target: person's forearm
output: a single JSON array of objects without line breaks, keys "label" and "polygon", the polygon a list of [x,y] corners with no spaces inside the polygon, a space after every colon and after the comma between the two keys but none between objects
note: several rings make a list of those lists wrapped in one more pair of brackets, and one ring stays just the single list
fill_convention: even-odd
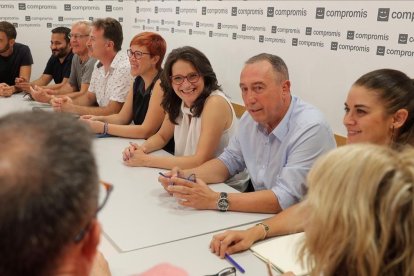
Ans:
[{"label": "person's forearm", "polygon": [[281,211],[281,208],[279,204],[278,200],[273,191],[269,190],[264,190],[248,193],[232,193],[228,194],[229,206],[229,210],[233,211],[246,212],[269,213],[277,213]]},{"label": "person's forearm", "polygon": [[60,83],[56,84],[52,84],[45,87],[53,90],[60,90],[64,85],[64,83]]},{"label": "person's forearm", "polygon": [[68,82],[66,83],[59,89],[55,90],[56,95],[64,95],[70,93],[75,92],[74,86],[73,88]]},{"label": "person's forearm", "polygon": [[65,112],[74,113],[80,115],[89,115],[104,116],[113,114],[119,111],[103,107],[96,107],[76,105],[72,105],[70,108],[62,110]]},{"label": "person's forearm", "polygon": [[[106,122],[110,124],[121,125],[129,125],[131,122],[131,120],[127,120],[121,116],[120,117],[120,113],[116,113],[118,114],[115,114],[107,116],[100,116],[99,118],[95,118],[95,120],[100,120],[98,121]],[[133,138],[135,137],[131,137],[129,138]],[[127,136],[122,136],[125,137]],[[141,138],[140,136],[139,138]]]},{"label": "person's forearm", "polygon": [[303,201],[290,207],[284,210],[275,216],[268,219],[263,222],[269,226],[268,238],[269,237],[294,233],[304,231],[304,226],[308,217],[308,210],[304,206]]},{"label": "person's forearm", "polygon": [[227,168],[223,162],[216,158],[206,162],[200,166],[191,169],[187,169],[183,171],[184,175],[187,176],[194,173],[197,177],[209,184],[217,183],[221,183],[227,180],[230,176],[229,172]]},{"label": "person's forearm", "polygon": [[148,159],[145,165],[146,167],[150,167],[167,169],[171,169],[175,167],[178,167],[182,169],[190,169],[202,164],[203,163],[203,159],[199,157],[195,156],[156,156],[150,155],[152,156],[148,156]]},{"label": "person's forearm", "polygon": [[[108,132],[109,134],[121,137],[129,138],[142,139],[146,139],[150,137],[150,136],[154,134],[153,132],[145,128],[141,125],[122,125],[110,123],[108,126]],[[106,116],[101,118],[103,120],[97,119],[104,122],[109,122],[108,118],[112,116]]]}]

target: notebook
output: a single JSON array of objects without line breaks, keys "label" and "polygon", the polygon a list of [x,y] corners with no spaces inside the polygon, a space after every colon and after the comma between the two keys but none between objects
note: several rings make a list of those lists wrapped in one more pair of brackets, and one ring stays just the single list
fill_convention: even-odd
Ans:
[{"label": "notebook", "polygon": [[291,271],[297,276],[302,275],[308,275],[311,270],[305,267],[302,267],[300,261],[298,257],[298,253],[304,238],[304,232],[294,234],[277,237],[261,242],[252,246],[251,249],[256,256],[262,260],[266,262],[270,261],[274,269],[275,269],[283,273]]}]

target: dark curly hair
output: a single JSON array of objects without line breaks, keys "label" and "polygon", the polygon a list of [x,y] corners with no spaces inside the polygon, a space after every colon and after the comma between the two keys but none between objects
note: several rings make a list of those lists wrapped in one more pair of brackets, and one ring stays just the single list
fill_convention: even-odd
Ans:
[{"label": "dark curly hair", "polygon": [[209,95],[216,90],[222,90],[218,84],[217,78],[208,59],[201,51],[189,46],[179,48],[175,49],[167,56],[163,71],[160,77],[161,82],[161,86],[164,91],[164,96],[161,105],[168,114],[171,122],[177,124],[176,120],[180,113],[181,100],[174,91],[171,83],[172,67],[178,60],[182,60],[191,63],[204,80],[204,88],[201,94],[190,108],[191,113],[196,117],[200,116],[203,110],[204,104]]}]

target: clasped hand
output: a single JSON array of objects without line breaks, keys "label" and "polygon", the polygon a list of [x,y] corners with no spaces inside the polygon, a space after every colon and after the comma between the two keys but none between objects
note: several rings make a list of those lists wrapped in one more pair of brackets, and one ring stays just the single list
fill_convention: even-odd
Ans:
[{"label": "clasped hand", "polygon": [[130,166],[138,166],[136,167],[144,166],[146,165],[146,161],[150,158],[148,154],[146,152],[146,148],[143,146],[139,146],[138,144],[130,142],[130,146],[124,149],[123,154],[123,160],[125,165]]},{"label": "clasped hand", "polygon": [[13,86],[9,86],[8,84],[4,83],[0,83],[0,96],[6,97],[10,97],[13,94],[14,90]]},{"label": "clasped hand", "polygon": [[50,102],[54,110],[54,111],[61,112],[68,112],[69,110],[68,108],[73,102],[71,98],[67,96],[62,96],[64,97],[52,97],[51,101]]},{"label": "clasped hand", "polygon": [[214,191],[210,189],[206,183],[202,180],[198,178],[195,179],[195,182],[190,180],[185,179],[182,175],[183,175],[178,168],[174,168],[172,171],[164,174],[167,177],[159,176],[158,180],[169,194],[178,199],[178,203],[183,206],[190,207],[197,209],[212,209],[216,210],[217,208],[216,204],[219,197],[219,193]]}]

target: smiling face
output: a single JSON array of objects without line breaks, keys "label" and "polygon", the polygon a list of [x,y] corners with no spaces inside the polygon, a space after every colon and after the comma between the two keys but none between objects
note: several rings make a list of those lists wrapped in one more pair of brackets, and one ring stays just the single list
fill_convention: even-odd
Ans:
[{"label": "smiling face", "polygon": [[133,54],[129,59],[131,67],[131,74],[134,76],[143,76],[148,72],[155,68],[156,62],[157,64],[158,58],[156,57],[152,57],[148,54],[149,52],[146,46],[131,45],[130,50],[135,53],[136,52],[140,52],[145,53],[141,55],[140,59],[137,59]]},{"label": "smiling face", "polygon": [[86,55],[88,52],[87,43],[89,38],[89,34],[85,25],[81,24],[77,24],[72,27],[71,32],[71,37],[70,41],[73,53],[74,53],[81,56]]},{"label": "smiling face", "polygon": [[106,56],[106,49],[108,46],[109,40],[104,37],[104,29],[99,29],[95,27],[92,27],[91,32],[91,34],[88,41],[87,40],[87,45],[90,55],[91,56],[99,60],[100,60]]},{"label": "smiling face", "polygon": [[62,58],[66,56],[70,51],[70,44],[66,42],[65,38],[65,34],[61,33],[52,33],[50,47],[53,55],[58,58]]},{"label": "smiling face", "polygon": [[6,33],[1,31],[0,32],[0,54],[6,56],[10,55],[10,50],[14,43],[14,39],[8,39]]},{"label": "smiling face", "polygon": [[387,145],[391,143],[392,131],[393,116],[387,114],[384,104],[380,101],[372,90],[369,90],[362,86],[358,86],[354,85],[349,92],[345,105],[345,115],[343,121],[348,133],[347,143],[353,143],[368,142],[383,145]]},{"label": "smiling face", "polygon": [[280,75],[275,73],[271,65],[268,61],[260,61],[250,64],[246,64],[241,73],[240,80],[240,86],[244,103],[247,110],[254,120],[260,124],[268,130],[268,132],[272,131],[279,123],[282,120],[288,109],[290,104],[290,84],[289,80],[280,80]]},{"label": "smiling face", "polygon": [[197,81],[190,82],[186,76],[191,76],[195,74],[199,74],[193,64],[187,61],[181,60],[177,60],[172,66],[172,77],[180,76],[185,77],[183,82],[180,84],[176,84],[173,82],[171,82],[173,88],[176,94],[184,103],[186,107],[191,107],[195,101],[201,94],[204,89],[204,80],[202,76],[199,77]]}]

